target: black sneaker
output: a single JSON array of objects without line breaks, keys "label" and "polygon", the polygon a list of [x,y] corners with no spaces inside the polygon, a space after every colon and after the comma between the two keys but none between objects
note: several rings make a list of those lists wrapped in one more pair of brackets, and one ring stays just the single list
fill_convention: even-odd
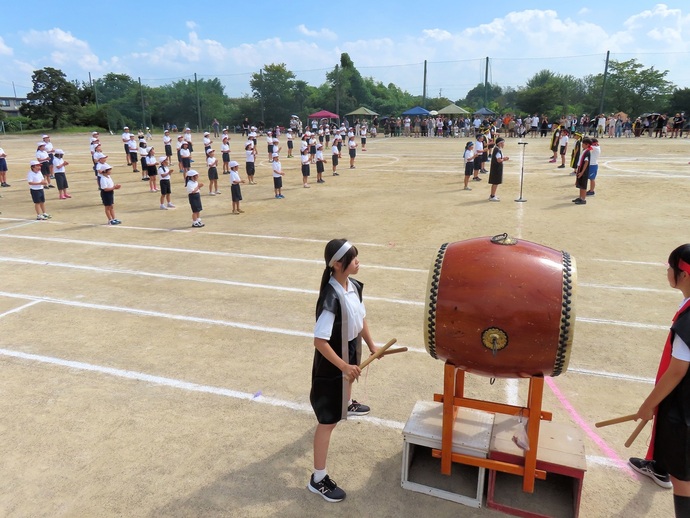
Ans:
[{"label": "black sneaker", "polygon": [[370,413],[370,407],[359,403],[353,399],[351,404],[348,407],[348,416],[366,415]]},{"label": "black sneaker", "polygon": [[588,196],[593,196],[595,195],[595,191],[590,191],[592,190],[586,192],[587,197]]},{"label": "black sneaker", "polygon": [[637,472],[651,478],[659,486],[666,489],[671,489],[672,485],[669,474],[657,472],[655,468],[655,461],[632,457],[628,462],[631,467]]},{"label": "black sneaker", "polygon": [[577,205],[582,205],[587,203],[587,201],[580,198],[579,198],[573,202]]},{"label": "black sneaker", "polygon": [[310,478],[310,481],[307,487],[312,492],[321,495],[326,500],[330,502],[340,502],[346,497],[346,493],[342,489],[338,487],[335,481],[334,481],[327,475],[318,483],[314,482],[314,475],[312,474]]}]

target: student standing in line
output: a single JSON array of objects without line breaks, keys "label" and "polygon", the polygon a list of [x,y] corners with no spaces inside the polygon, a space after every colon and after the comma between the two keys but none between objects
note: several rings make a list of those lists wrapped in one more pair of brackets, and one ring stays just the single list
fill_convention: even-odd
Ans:
[{"label": "student standing in line", "polygon": [[214,196],[221,193],[218,189],[218,176],[217,165],[218,161],[215,157],[215,151],[212,149],[208,149],[206,153],[207,153],[207,161],[209,184],[209,195]]},{"label": "student standing in line", "polygon": [[168,163],[172,163],[172,155],[173,157],[172,148],[172,139],[169,130],[164,130],[163,142],[165,154],[168,159]]},{"label": "student standing in line", "polygon": [[338,176],[337,169],[338,164],[340,156],[340,152],[338,144],[340,138],[338,134],[335,134],[333,140],[331,148],[332,158],[332,170],[333,176]]},{"label": "student standing in line", "polygon": [[230,137],[224,135],[222,139],[221,147],[220,148],[222,156],[222,174],[227,175],[225,174],[230,174],[230,167],[229,165],[230,161],[230,148],[229,141]]},{"label": "student standing in line", "polygon": [[324,164],[325,162],[323,154],[323,145],[319,143],[317,144],[316,161],[317,183],[325,183],[325,180],[322,178],[324,170]]},{"label": "student standing in line", "polygon": [[122,133],[121,138],[124,146],[124,150],[126,155],[127,164],[128,166],[132,165],[129,143],[131,138],[131,134],[129,130],[129,127],[125,126]]},{"label": "student standing in line", "polygon": [[128,143],[129,154],[130,160],[130,165],[132,166],[133,172],[137,173],[140,171],[137,169],[138,157],[138,147],[137,143],[133,134],[131,134]]},{"label": "student standing in line", "polygon": [[480,134],[476,136],[476,141],[474,147],[475,154],[473,171],[474,175],[472,179],[474,181],[479,181],[483,180],[478,176],[482,170],[482,161],[484,150],[484,134]]},{"label": "student standing in line", "polygon": [[50,159],[48,154],[45,150],[45,142],[42,141],[37,143],[37,150],[35,154],[36,160],[40,163],[41,167],[41,172],[47,181],[46,188],[55,188],[50,182],[50,165],[49,163]]},{"label": "student standing in line", "polygon": [[246,181],[241,179],[238,171],[239,169],[239,163],[235,161],[230,161],[230,177],[233,214],[241,214],[245,212],[240,209],[240,201],[242,200],[241,187],[240,185]]},{"label": "student standing in line", "polygon": [[185,178],[187,178],[186,173],[190,171],[191,167],[191,153],[189,149],[189,145],[187,141],[183,140],[181,143],[180,153],[179,151],[183,171],[185,175]]},{"label": "student standing in line", "polygon": [[350,416],[369,414],[370,408],[351,398],[352,383],[362,374],[359,366],[363,339],[372,354],[379,350],[371,336],[366,319],[366,312],[362,297],[363,285],[350,276],[359,273],[358,250],[345,239],[333,239],[326,245],[324,256],[326,265],[322,277],[316,308],[316,323],[314,329],[314,354],[310,400],[318,422],[313,439],[314,469],[307,487],[312,492],[320,495],[329,502],[338,502],[343,500],[347,494],[329,477],[326,465],[331,435],[338,422]]},{"label": "student standing in line", "polygon": [[150,147],[151,148],[147,148],[146,165],[147,176],[149,181],[150,192],[158,192],[157,183],[157,170],[158,162],[156,158],[154,148]]},{"label": "student standing in line", "polygon": [[348,144],[349,153],[350,161],[350,169],[355,169],[356,149],[358,145],[355,140],[354,133],[349,137]]},{"label": "student standing in line", "polygon": [[308,150],[306,148],[301,151],[301,172],[303,179],[303,188],[310,188],[308,181],[310,174],[310,157],[307,153]]},{"label": "student standing in line", "polygon": [[114,204],[114,190],[117,190],[121,188],[121,184],[115,184],[110,175],[112,168],[109,164],[105,163],[103,164],[99,164],[99,175],[100,194],[106,216],[108,220],[108,225],[116,225],[121,224],[121,221],[115,217]]},{"label": "student standing in line", "polygon": [[559,141],[559,152],[561,160],[561,165],[557,168],[565,168],[565,158],[567,150],[569,139],[569,132],[565,129],[563,129],[560,136]]},{"label": "student standing in line", "polygon": [[464,161],[464,186],[463,190],[469,191],[473,190],[469,186],[469,181],[473,174],[475,157],[474,144],[472,141],[468,141],[466,144],[463,157]]},{"label": "student standing in line", "polygon": [[590,151],[590,163],[588,176],[589,182],[589,189],[586,193],[587,196],[595,196],[596,179],[598,171],[598,161],[601,151],[599,143],[597,138],[593,138],[592,141]]},{"label": "student standing in line", "polygon": [[294,138],[291,130],[289,128],[286,135],[286,136],[288,152],[287,153],[287,158],[292,158],[293,156],[294,142],[293,143]]},{"label": "student standing in line", "polygon": [[0,150],[0,187],[7,188],[5,187],[11,187],[9,183],[8,185],[6,176],[8,171],[8,168],[6,159],[7,155],[1,147]]},{"label": "student standing in line", "polygon": [[255,147],[252,141],[248,140],[245,144],[246,166],[246,172],[249,184],[252,185],[257,183],[254,181],[255,171],[255,158],[257,154]]},{"label": "student standing in line", "polygon": [[494,148],[492,154],[489,177],[488,182],[491,186],[489,201],[493,201],[497,202],[501,199],[496,195],[497,187],[502,183],[503,175],[503,163],[509,160],[509,157],[504,155],[503,148],[505,144],[505,140],[501,137],[496,139]]},{"label": "student standing in line", "polygon": [[41,163],[37,160],[32,160],[30,163],[30,170],[27,176],[27,181],[30,187],[30,193],[35,207],[36,215],[36,219],[40,221],[48,219],[52,217],[45,211],[45,198],[44,187],[48,185],[48,179],[41,173]]},{"label": "student standing in line", "polygon": [[169,159],[167,156],[159,158],[158,174],[160,177],[160,210],[166,210],[170,208],[175,208],[175,205],[171,201],[171,191],[170,168],[168,167]]},{"label": "student standing in line", "polygon": [[67,199],[72,197],[67,191],[69,186],[66,177],[65,165],[66,167],[70,163],[64,160],[64,151],[61,149],[54,149],[54,156],[52,161],[53,171],[55,178],[59,195],[59,199]]},{"label": "student standing in line", "polygon": [[192,227],[201,227],[205,226],[200,217],[200,214],[203,209],[200,190],[203,186],[202,182],[198,182],[198,172],[190,169],[185,173],[186,181],[186,188],[192,213],[192,221],[193,219]]},{"label": "student standing in line", "polygon": [[282,170],[282,166],[279,159],[279,155],[277,153],[272,156],[273,161],[272,166],[274,187],[275,199],[283,199],[285,195],[282,195],[282,178],[285,174]]}]

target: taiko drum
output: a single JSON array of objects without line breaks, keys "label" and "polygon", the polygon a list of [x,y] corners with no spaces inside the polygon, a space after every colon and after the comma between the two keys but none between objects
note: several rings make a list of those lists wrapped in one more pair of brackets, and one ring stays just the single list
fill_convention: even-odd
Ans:
[{"label": "taiko drum", "polygon": [[573,338],[575,317],[574,300],[576,284],[576,262],[568,253],[527,241],[514,239],[504,234],[499,236],[478,238],[442,245],[432,265],[428,283],[425,318],[425,340],[427,350],[432,357],[446,361],[461,369],[485,376],[511,378],[538,376],[557,376],[567,370]]}]

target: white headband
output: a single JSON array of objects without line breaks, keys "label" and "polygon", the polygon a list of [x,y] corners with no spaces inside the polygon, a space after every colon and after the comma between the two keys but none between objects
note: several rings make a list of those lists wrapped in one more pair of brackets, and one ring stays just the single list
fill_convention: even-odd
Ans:
[{"label": "white headband", "polygon": [[334,263],[342,259],[347,252],[353,246],[348,242],[346,241],[334,255],[331,259],[328,264],[329,267],[333,267]]}]

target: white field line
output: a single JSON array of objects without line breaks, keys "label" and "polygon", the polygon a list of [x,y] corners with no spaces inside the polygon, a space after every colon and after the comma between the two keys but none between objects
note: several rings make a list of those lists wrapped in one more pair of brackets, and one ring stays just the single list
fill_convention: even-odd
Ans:
[{"label": "white field line", "polygon": [[[10,358],[33,362],[37,362],[75,370],[91,372],[128,380],[137,381],[184,391],[208,394],[242,400],[303,413],[312,413],[312,407],[308,404],[285,400],[273,397],[266,397],[258,393],[254,394],[220,387],[199,384],[176,379],[148,374],[136,371],[120,369],[75,361],[0,348],[0,355]],[[392,420],[378,418],[370,416],[351,418],[351,420],[366,422],[373,425],[403,431],[404,423]],[[607,468],[620,469],[618,465],[610,459],[601,456],[587,455],[587,459],[589,463]]]},{"label": "white field line", "polygon": [[20,312],[23,310],[32,306],[40,303],[42,301],[35,300],[20,306],[12,309],[2,313],[0,313],[0,318],[16,313]]}]

